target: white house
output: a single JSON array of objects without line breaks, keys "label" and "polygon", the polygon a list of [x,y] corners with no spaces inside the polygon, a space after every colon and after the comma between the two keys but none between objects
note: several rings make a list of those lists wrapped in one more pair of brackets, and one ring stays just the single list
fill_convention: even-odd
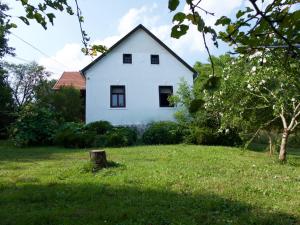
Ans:
[{"label": "white house", "polygon": [[193,85],[193,80],[196,75],[196,71],[183,60],[146,28],[142,25],[139,25],[111,47],[107,52],[99,57],[81,71],[86,79],[86,123],[101,120],[105,120],[110,122],[114,125],[142,125],[154,121],[174,120],[174,113],[177,109],[168,102],[168,96],[176,92],[182,78],[187,81],[189,85]]}]

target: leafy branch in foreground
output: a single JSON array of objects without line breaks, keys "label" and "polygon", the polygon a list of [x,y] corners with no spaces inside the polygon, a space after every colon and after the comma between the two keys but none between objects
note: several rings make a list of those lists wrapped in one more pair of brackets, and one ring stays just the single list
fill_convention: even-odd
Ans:
[{"label": "leafy branch in foreground", "polygon": [[[173,21],[174,25],[172,29],[171,36],[178,39],[187,33],[191,24],[197,27],[198,31],[202,34],[204,45],[211,61],[213,73],[214,69],[213,61],[211,57],[210,51],[207,45],[206,35],[210,34],[214,45],[218,47],[217,37],[218,38],[234,46],[237,53],[252,53],[258,50],[263,50],[267,49],[273,51],[281,48],[284,54],[300,59],[300,10],[297,8],[298,0],[274,0],[267,3],[263,0],[248,0],[251,6],[245,6],[245,8],[237,11],[235,20],[233,21],[229,18],[225,16],[220,17],[215,24],[216,26],[220,25],[225,26],[225,31],[221,31],[218,35],[213,27],[207,26],[204,15],[215,15],[204,8],[202,0],[186,0],[186,3],[189,7],[189,12],[177,12],[173,17]],[[168,8],[172,11],[177,10],[181,0],[169,0]]]},{"label": "leafy branch in foreground", "polygon": [[[78,19],[82,42],[84,47],[83,46],[82,50],[85,54],[93,56],[99,52],[103,53],[107,50],[105,46],[101,45],[90,45],[89,43],[90,39],[87,33],[83,28],[84,18],[83,16],[77,0],[75,0],[75,14],[71,5],[68,4],[68,0],[43,0],[37,3],[36,5],[32,4],[27,0],[20,0],[21,3],[24,9],[26,14],[23,16],[18,16],[25,24],[30,25],[30,20],[34,20],[39,24],[45,29],[47,29],[47,24],[50,23],[54,26],[54,20],[56,17],[53,11],[58,12],[56,11],[65,12],[70,15],[76,15]],[[13,27],[16,27],[15,23]]]}]

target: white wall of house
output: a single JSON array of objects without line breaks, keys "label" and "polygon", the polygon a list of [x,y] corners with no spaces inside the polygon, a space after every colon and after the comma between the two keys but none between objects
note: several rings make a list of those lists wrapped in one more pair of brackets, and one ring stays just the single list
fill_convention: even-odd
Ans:
[{"label": "white wall of house", "polygon": [[[181,78],[185,79],[189,85],[193,85],[193,73],[143,30],[139,29],[126,39],[123,42],[85,72],[86,80],[86,123],[101,120],[109,121],[114,125],[137,125],[146,124],[153,121],[174,120],[174,114],[177,108],[163,108],[159,106],[159,86],[173,86],[173,93],[177,91]],[[126,93],[126,108],[110,108],[110,85],[125,85]],[[123,54],[127,53],[132,54],[132,64],[123,64]],[[150,59],[150,54],[158,54],[160,62],[159,65],[151,64]]]}]

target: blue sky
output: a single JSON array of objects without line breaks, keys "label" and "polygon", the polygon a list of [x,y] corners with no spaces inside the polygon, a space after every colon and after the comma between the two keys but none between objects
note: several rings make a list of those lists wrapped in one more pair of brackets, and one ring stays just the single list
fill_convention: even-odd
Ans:
[{"label": "blue sky", "polygon": [[[200,34],[195,29],[191,29],[185,37],[179,40],[171,38],[170,35],[172,24],[172,17],[175,13],[170,13],[167,7],[168,0],[112,0],[108,1],[92,0],[78,0],[85,19],[84,27],[90,37],[92,43],[104,44],[109,47],[137,25],[142,23],[185,60],[192,65],[197,61],[205,62],[208,57],[203,44]],[[48,25],[47,31],[33,21],[30,26],[24,24],[16,17],[24,14],[21,3],[14,0],[6,1],[11,8],[12,20],[19,26],[11,32],[9,45],[16,48],[15,52],[18,58],[7,57],[6,60],[12,62],[21,63],[34,60],[43,65],[53,73],[53,77],[56,78],[64,71],[74,71],[79,70],[91,61],[91,57],[85,56],[80,51],[82,45],[77,18],[63,13],[56,13],[55,26]],[[222,15],[232,16],[234,11],[243,5],[245,0],[226,0],[226,4],[222,1],[203,0],[203,6],[217,15],[215,17],[204,15],[208,23],[213,25],[216,18]],[[209,44],[213,54],[218,55],[227,52],[228,48],[224,43],[216,50],[210,41]],[[20,40],[16,36],[20,37],[46,54],[42,54]],[[187,10],[186,6],[182,4],[180,9]]]}]

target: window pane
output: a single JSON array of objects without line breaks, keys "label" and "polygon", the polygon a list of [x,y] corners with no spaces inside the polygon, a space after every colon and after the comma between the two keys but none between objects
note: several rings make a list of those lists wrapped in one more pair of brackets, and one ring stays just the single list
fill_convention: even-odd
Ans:
[{"label": "window pane", "polygon": [[130,54],[123,54],[123,63],[130,64],[132,63],[132,55]]},{"label": "window pane", "polygon": [[124,102],[124,95],[118,95],[119,102],[119,106],[122,107],[125,105]]},{"label": "window pane", "polygon": [[117,107],[118,105],[118,95],[114,94],[112,96],[112,105],[113,107]]},{"label": "window pane", "polygon": [[160,93],[172,94],[172,88],[170,87],[160,87]]},{"label": "window pane", "polygon": [[120,87],[114,86],[116,87],[112,87],[112,93],[115,94],[120,93],[118,94],[123,94],[125,91],[124,87]]},{"label": "window pane", "polygon": [[151,55],[151,64],[159,64],[159,55]]},{"label": "window pane", "polygon": [[169,102],[168,99],[169,95],[167,94],[162,93],[160,97],[160,100],[161,106],[169,106]]},{"label": "window pane", "polygon": [[171,95],[172,97],[173,91],[173,87],[171,86],[160,86],[159,89],[159,95],[160,107],[171,107],[175,106],[171,104],[170,103],[168,99]]}]

